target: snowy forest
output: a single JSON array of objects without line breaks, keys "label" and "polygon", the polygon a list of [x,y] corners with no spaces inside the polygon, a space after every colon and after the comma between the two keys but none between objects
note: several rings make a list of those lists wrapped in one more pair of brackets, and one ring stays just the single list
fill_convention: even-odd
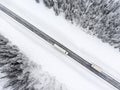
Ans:
[{"label": "snowy forest", "polygon": [[[57,16],[61,14],[62,12],[64,15],[65,19],[70,21],[70,22],[75,24],[83,28],[84,28],[85,32],[89,33],[90,34],[94,35],[100,39],[104,42],[106,42],[115,47],[120,49],[120,1],[110,0],[43,0],[44,3],[47,7],[51,9],[52,8]],[[36,2],[40,3],[40,0],[36,0]]]}]

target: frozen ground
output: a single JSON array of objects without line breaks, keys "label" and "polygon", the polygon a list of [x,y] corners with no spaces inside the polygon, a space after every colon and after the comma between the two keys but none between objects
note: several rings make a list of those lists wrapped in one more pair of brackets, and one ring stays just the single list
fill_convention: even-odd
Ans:
[{"label": "frozen ground", "polygon": [[[106,71],[115,77],[120,79],[120,70],[119,72],[120,64],[120,53],[119,51],[114,49],[110,46],[107,44],[102,43],[102,42],[94,37],[88,35],[81,30],[77,27],[71,24],[65,20],[62,16],[60,17],[55,16],[53,11],[46,8],[42,3],[40,4],[36,4],[34,0],[1,0],[0,3],[1,3],[21,16],[30,22],[35,25],[40,29],[45,32],[58,41],[62,43],[78,54],[86,59],[87,61],[95,63],[101,66]],[[1,33],[20,48],[30,59],[39,64],[42,65],[43,70],[47,71],[52,75],[56,77],[59,81],[63,83],[67,86],[69,90],[116,90],[115,88],[108,84],[106,82],[99,78],[95,75],[73,60],[55,50],[55,49],[46,42],[37,36],[32,33],[27,29],[21,25],[16,23],[15,21],[10,18],[0,11],[0,33]],[[2,90],[2,88],[0,88],[0,90]]]}]

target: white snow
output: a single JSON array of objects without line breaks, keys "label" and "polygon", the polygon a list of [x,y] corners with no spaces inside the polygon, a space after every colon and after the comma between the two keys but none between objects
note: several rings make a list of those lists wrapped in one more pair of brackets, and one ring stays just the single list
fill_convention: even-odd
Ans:
[{"label": "white snow", "polygon": [[[76,26],[71,24],[67,21],[61,16],[55,16],[53,11],[45,7],[42,3],[41,1],[41,4],[36,4],[34,0],[1,0],[0,3],[1,3],[6,6],[13,11],[33,24],[43,31],[75,52],[84,58],[88,61],[96,64],[100,66],[106,71],[112,75],[119,80],[120,80],[120,70],[119,72],[120,64],[120,53],[119,51],[114,49],[110,46],[107,44],[103,43],[99,40],[92,36],[88,35],[84,32],[80,28]],[[67,86],[68,90],[116,90],[116,89],[92,73],[76,62],[72,59],[63,54],[62,54],[55,49],[49,44],[31,32],[23,26],[17,23],[6,15],[0,11],[0,33],[1,33],[9,39],[12,43],[16,45],[32,60],[38,64],[42,65],[43,70],[48,71],[51,75],[55,76],[57,80],[63,83]],[[2,90],[1,87],[0,90]]]}]

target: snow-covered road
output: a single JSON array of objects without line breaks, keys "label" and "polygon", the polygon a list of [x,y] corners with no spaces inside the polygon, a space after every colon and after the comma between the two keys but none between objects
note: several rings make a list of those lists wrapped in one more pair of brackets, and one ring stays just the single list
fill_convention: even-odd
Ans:
[{"label": "snow-covered road", "polygon": [[[106,71],[119,80],[120,80],[120,70],[119,72],[120,64],[120,53],[119,51],[114,49],[110,46],[107,44],[103,43],[99,40],[92,36],[88,35],[80,29],[83,29],[71,24],[65,20],[62,16],[55,16],[53,11],[46,8],[42,3],[41,1],[41,4],[36,4],[34,0],[1,0],[0,3],[1,3],[6,6],[13,11],[30,22],[43,31],[75,52],[87,60],[87,61],[92,62],[98,65],[99,65]],[[72,59],[62,54],[57,51],[50,45],[42,39],[37,36],[31,32],[23,26],[17,23],[12,19],[0,11],[0,33],[2,34],[10,40],[14,44],[18,46],[30,59],[39,64],[42,66],[43,70],[47,71],[52,75],[56,77],[56,79],[65,84],[68,88],[68,90],[107,90],[105,89],[112,90],[116,90],[116,89],[92,73],[76,62]],[[2,90],[1,87],[0,90]]]}]

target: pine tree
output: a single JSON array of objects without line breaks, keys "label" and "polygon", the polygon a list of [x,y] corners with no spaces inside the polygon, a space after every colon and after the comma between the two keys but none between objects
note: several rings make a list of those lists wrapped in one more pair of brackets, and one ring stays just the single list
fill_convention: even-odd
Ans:
[{"label": "pine tree", "polygon": [[45,5],[49,8],[50,8],[54,6],[54,1],[52,0],[44,0]]},{"label": "pine tree", "polygon": [[39,1],[41,0],[36,0],[37,3],[41,2]]}]

